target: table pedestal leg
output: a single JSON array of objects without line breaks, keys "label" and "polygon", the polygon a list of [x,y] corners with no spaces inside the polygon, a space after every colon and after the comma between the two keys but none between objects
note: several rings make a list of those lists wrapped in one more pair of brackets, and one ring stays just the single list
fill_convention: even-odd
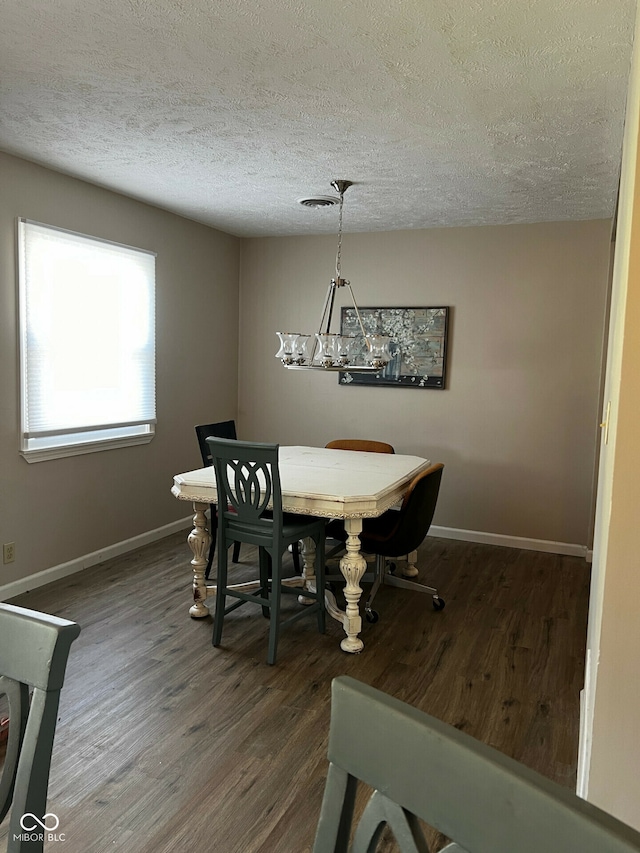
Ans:
[{"label": "table pedestal leg", "polygon": [[362,592],[359,582],[366,571],[366,562],[360,551],[360,540],[359,535],[362,530],[362,519],[356,518],[346,518],[345,527],[347,533],[346,552],[340,562],[340,570],[346,581],[344,593],[347,604],[343,622],[346,638],[341,641],[341,647],[344,651],[352,653],[360,652],[364,646],[363,642],[358,636],[362,626],[359,608],[359,603]]},{"label": "table pedestal leg", "polygon": [[202,618],[209,615],[209,611],[204,602],[207,596],[207,589],[205,579],[205,574],[208,552],[211,540],[207,527],[205,512],[209,504],[193,503],[194,514],[193,521],[194,527],[187,539],[190,548],[194,556],[191,562],[193,569],[193,596],[194,602],[189,611],[190,616],[197,618]]}]

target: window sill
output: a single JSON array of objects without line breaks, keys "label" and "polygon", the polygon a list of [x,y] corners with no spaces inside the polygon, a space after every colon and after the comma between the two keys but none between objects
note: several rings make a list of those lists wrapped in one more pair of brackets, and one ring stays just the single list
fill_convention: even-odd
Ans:
[{"label": "window sill", "polygon": [[147,444],[154,438],[154,432],[142,435],[121,437],[98,441],[86,442],[76,444],[32,450],[21,450],[20,455],[29,463],[33,463],[61,458],[138,445]]}]

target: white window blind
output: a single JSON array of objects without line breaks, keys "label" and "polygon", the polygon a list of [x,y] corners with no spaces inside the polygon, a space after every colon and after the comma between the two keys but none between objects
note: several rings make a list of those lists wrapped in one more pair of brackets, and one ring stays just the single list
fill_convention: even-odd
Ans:
[{"label": "white window blind", "polygon": [[21,219],[19,225],[21,353],[22,452],[29,461],[151,440],[155,418],[155,254]]}]

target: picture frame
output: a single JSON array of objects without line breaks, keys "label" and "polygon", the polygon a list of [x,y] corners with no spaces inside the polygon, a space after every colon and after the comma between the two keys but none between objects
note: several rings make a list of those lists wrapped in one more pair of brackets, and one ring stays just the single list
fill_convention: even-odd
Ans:
[{"label": "picture frame", "polygon": [[[359,308],[365,333],[385,335],[391,339],[390,348],[393,359],[379,372],[374,374],[340,371],[338,375],[339,384],[344,386],[357,385],[368,385],[394,387],[426,388],[444,390],[446,386],[447,350],[448,327],[450,310],[448,306],[440,307],[369,307]],[[355,336],[356,342],[351,356],[355,364],[365,364],[365,342],[357,339],[361,332],[355,308],[342,306],[340,334]]]}]

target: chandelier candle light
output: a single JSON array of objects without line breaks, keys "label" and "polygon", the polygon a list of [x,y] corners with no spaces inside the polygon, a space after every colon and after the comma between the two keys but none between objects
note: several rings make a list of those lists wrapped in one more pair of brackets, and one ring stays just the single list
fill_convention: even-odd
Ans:
[{"label": "chandelier candle light", "polygon": [[[280,342],[280,348],[276,355],[285,367],[292,369],[312,369],[366,373],[375,373],[384,368],[391,358],[389,348],[390,339],[386,336],[366,333],[350,282],[341,276],[341,261],[343,210],[344,192],[353,183],[345,180],[335,180],[330,184],[339,194],[339,223],[335,278],[331,279],[321,316],[319,330],[315,335],[285,332],[277,332]],[[343,287],[348,288],[361,332],[361,336],[335,334],[330,331],[336,289]],[[353,362],[354,343],[363,341],[365,345],[365,364]]]}]

